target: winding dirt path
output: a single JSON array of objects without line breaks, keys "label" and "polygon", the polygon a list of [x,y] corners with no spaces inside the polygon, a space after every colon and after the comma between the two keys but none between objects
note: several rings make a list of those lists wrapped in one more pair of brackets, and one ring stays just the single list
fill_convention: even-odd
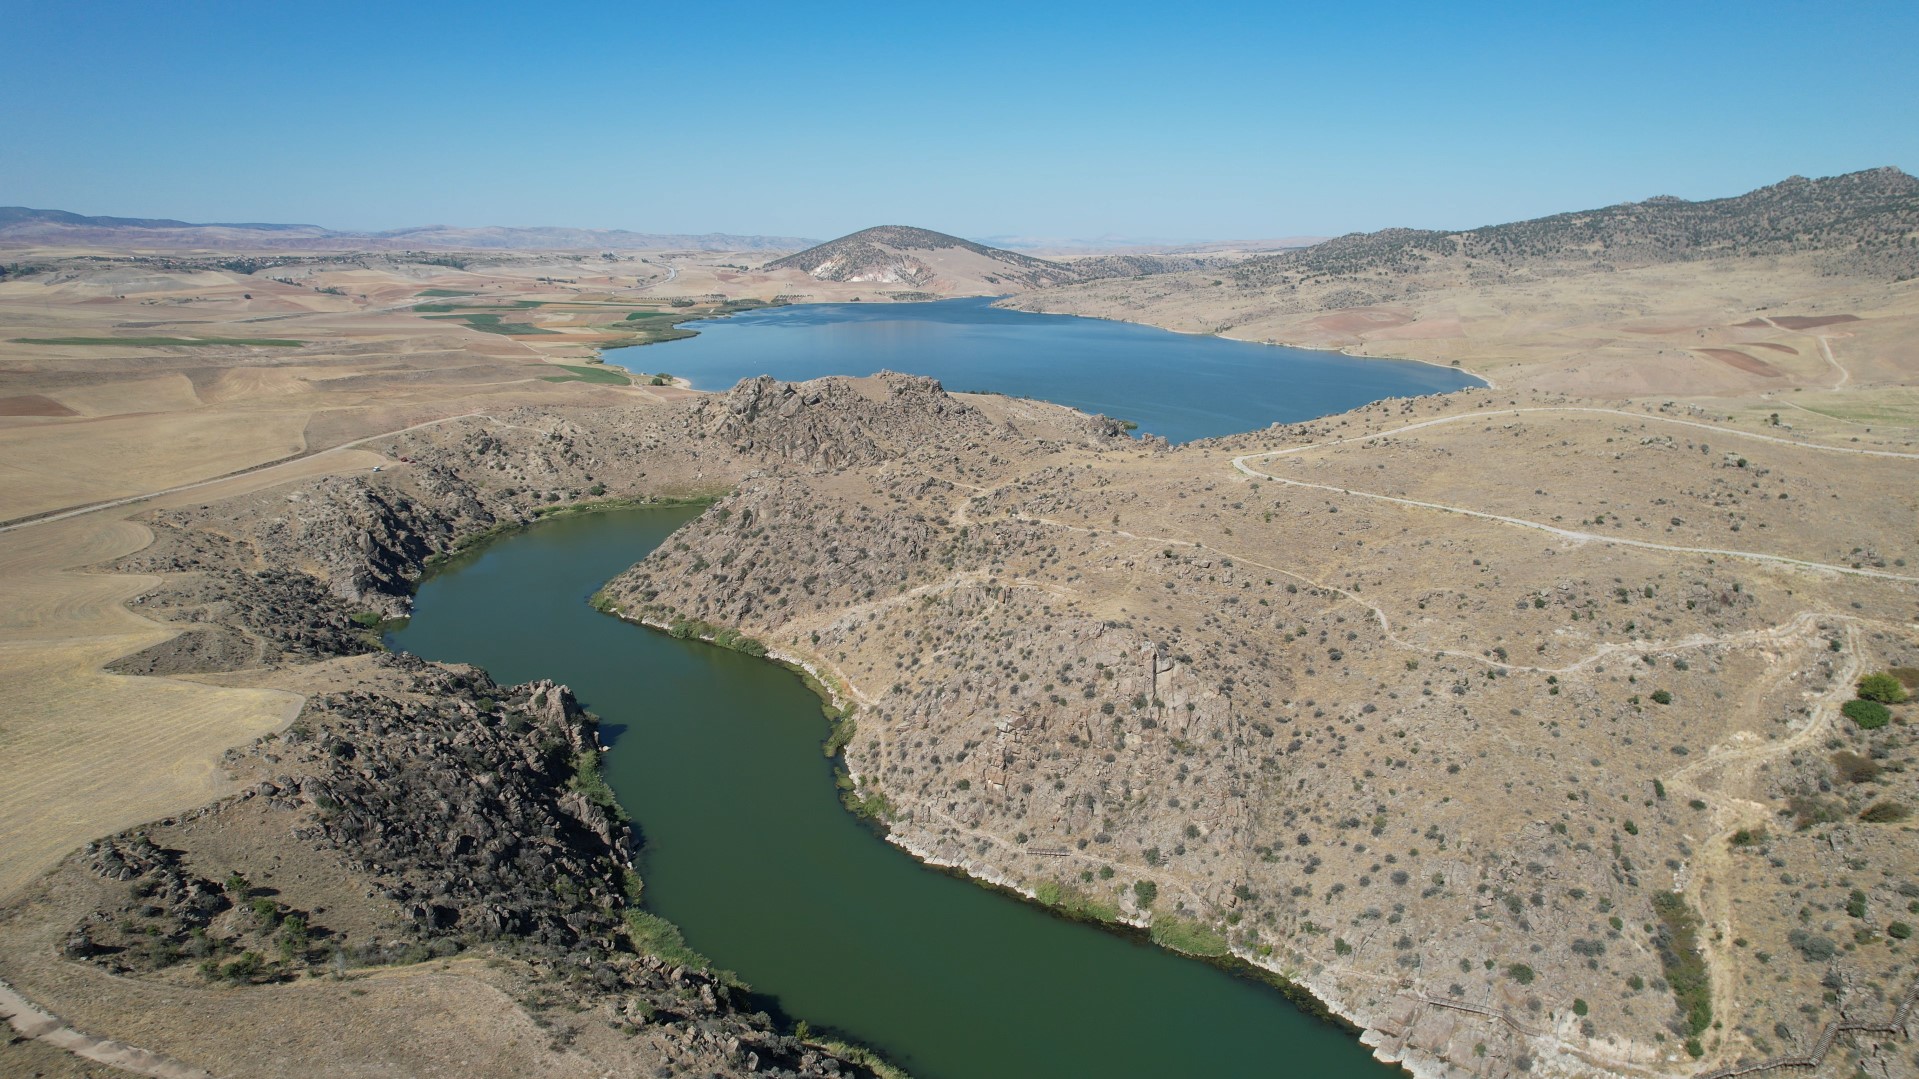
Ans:
[{"label": "winding dirt path", "polygon": [[[1849,623],[1845,628],[1845,666],[1835,674],[1829,690],[1816,705],[1805,723],[1781,740],[1767,741],[1749,737],[1732,746],[1710,751],[1702,759],[1673,772],[1667,781],[1679,791],[1710,803],[1714,833],[1701,844],[1689,875],[1698,908],[1710,931],[1699,934],[1699,946],[1709,969],[1723,970],[1736,964],[1736,953],[1722,942],[1736,938],[1734,900],[1729,883],[1733,870],[1731,837],[1741,829],[1763,829],[1775,819],[1773,807],[1725,792],[1726,788],[1749,781],[1760,765],[1807,747],[1830,734],[1862,671],[1857,627]],[[1729,1016],[1739,1013],[1726,977],[1710,979],[1714,1015]],[[1710,778],[1718,780],[1709,787],[1701,782]]]}]

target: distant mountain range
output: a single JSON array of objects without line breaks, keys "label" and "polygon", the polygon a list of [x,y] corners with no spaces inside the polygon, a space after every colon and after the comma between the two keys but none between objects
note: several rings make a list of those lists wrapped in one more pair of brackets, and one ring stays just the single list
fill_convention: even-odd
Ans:
[{"label": "distant mountain range", "polygon": [[438,225],[373,232],[340,231],[309,224],[242,223],[193,223],[178,220],[88,216],[64,211],[0,206],[0,243],[180,249],[256,250],[637,250],[780,251],[806,247],[816,242],[810,238],[713,233],[697,234],[658,234],[611,230],[552,227],[461,227]]}]

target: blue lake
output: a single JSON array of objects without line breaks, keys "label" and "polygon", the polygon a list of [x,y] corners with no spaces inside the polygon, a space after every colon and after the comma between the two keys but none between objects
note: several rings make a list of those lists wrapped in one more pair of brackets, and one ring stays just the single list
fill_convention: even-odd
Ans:
[{"label": "blue lake", "polygon": [[989,297],[921,303],[855,303],[787,306],[687,324],[698,337],[605,352],[606,362],[637,372],[670,372],[705,390],[725,390],[740,380],[766,374],[789,381],[892,370],[934,376],[952,391],[993,392],[1045,400],[1137,423],[1141,430],[1180,443],[1351,410],[1377,399],[1445,392],[1484,383],[1465,372],[1414,361],[1374,359],[1177,333],[1137,324],[994,308]]}]

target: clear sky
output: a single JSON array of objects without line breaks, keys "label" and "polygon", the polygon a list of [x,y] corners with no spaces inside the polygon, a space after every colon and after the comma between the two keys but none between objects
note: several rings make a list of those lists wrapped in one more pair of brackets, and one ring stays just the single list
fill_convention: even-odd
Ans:
[{"label": "clear sky", "polygon": [[1335,233],[1393,225],[1465,227],[1666,194],[1698,199],[1734,194],[1796,174],[1822,176],[1888,164],[1919,171],[1919,3],[1824,2],[1228,3],[650,3],[186,3],[0,0],[6,62],[0,109],[0,204],[206,221],[297,221],[358,230],[429,224],[563,225],[828,237],[877,223],[913,224],[976,237],[1225,239]]}]

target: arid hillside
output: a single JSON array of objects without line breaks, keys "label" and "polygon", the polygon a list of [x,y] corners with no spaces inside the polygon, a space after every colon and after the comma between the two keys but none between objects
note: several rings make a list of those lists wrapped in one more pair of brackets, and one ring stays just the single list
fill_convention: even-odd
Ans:
[{"label": "arid hillside", "polygon": [[1507,385],[1594,396],[1771,397],[1811,413],[1858,407],[1830,391],[1864,383],[1887,391],[1874,401],[1883,418],[1919,424],[1908,386],[1919,374],[1907,343],[1919,328],[1919,181],[1893,168],[1818,180],[1793,179],[1734,198],[1694,202],[1665,198],[1455,233],[1400,229],[1344,237],[1223,268],[1125,280],[1106,280],[1033,292],[1006,302],[1022,309],[1115,318],[1243,339],[1461,364]]},{"label": "arid hillside", "polygon": [[[763,472],[608,589],[605,602],[632,619],[735,628],[818,667],[856,707],[842,730],[850,803],[879,816],[903,848],[1091,917],[1145,921],[1172,947],[1245,956],[1296,979],[1369,1030],[1368,1041],[1426,1074],[1691,1074],[1712,1064],[1810,1051],[1839,1012],[1883,1021],[1919,978],[1905,934],[1914,881],[1909,704],[1872,729],[1841,713],[1868,672],[1919,668],[1919,565],[1912,481],[1919,451],[1877,439],[1839,445],[1733,427],[1684,407],[1484,392],[1384,403],[1345,416],[1173,449],[1115,439],[1038,440],[916,388],[879,411],[832,383],[745,385],[699,407]],[[893,450],[830,453],[831,410],[852,408],[856,429],[919,418],[926,431]],[[1848,1039],[1837,1052],[1890,1059]]]}]

